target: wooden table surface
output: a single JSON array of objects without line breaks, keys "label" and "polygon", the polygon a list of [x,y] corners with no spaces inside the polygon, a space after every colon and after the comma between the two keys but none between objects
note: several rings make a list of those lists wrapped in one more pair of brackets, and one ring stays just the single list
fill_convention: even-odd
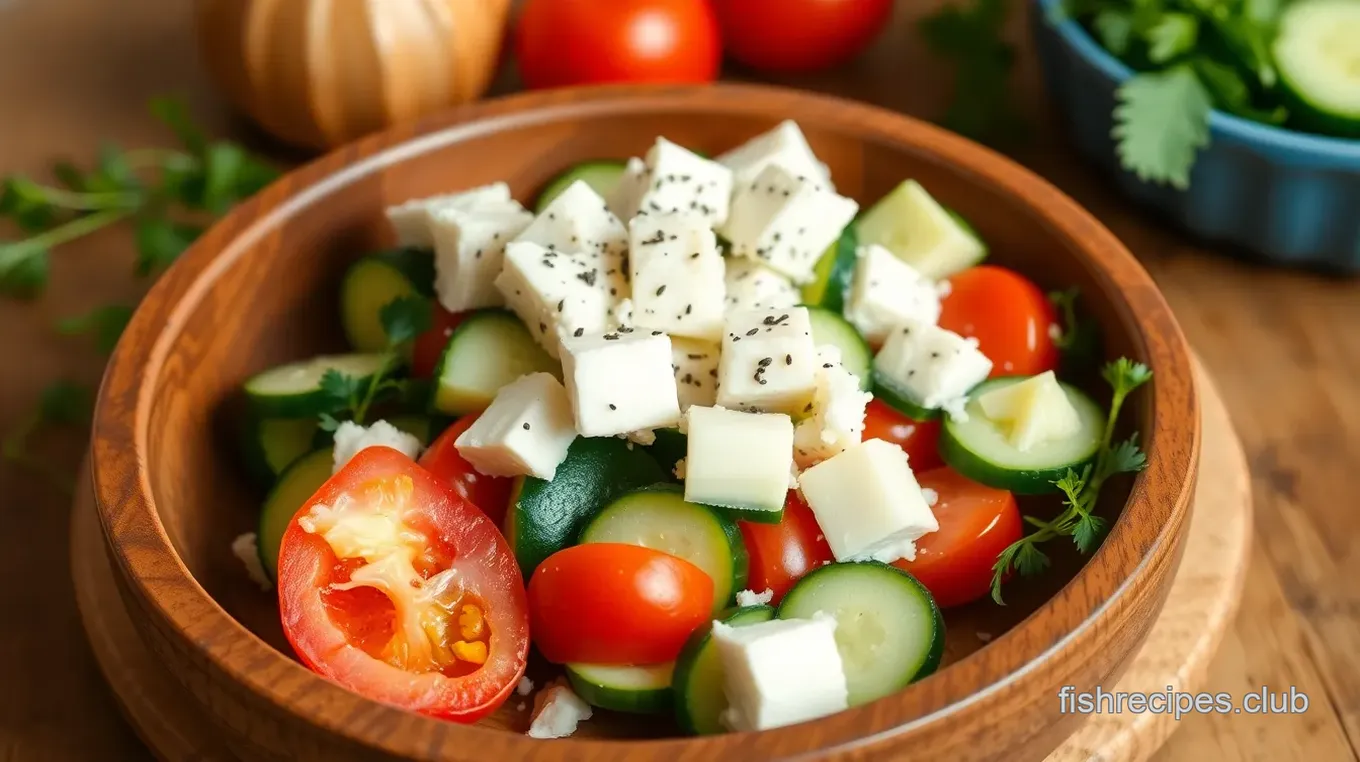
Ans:
[{"label": "wooden table surface", "polygon": [[[1360,450],[1360,283],[1259,268],[1196,245],[1120,199],[1067,148],[1047,109],[1019,18],[1011,28],[1023,51],[1014,86],[1037,128],[1033,139],[1012,154],[1085,204],[1139,256],[1158,281],[1227,401],[1251,462],[1256,504],[1256,545],[1240,614],[1211,671],[1209,690],[1241,694],[1265,685],[1276,692],[1294,685],[1311,699],[1304,715],[1189,716],[1157,758],[1161,762],[1264,760],[1322,762],[1360,759],[1360,521],[1351,483]],[[142,106],[153,94],[178,93],[216,133],[258,141],[216,98],[197,62],[189,25],[190,3],[178,0],[0,0],[0,172],[42,172],[53,157],[87,158],[104,138],[130,146],[163,144],[167,139]],[[77,621],[68,569],[68,497],[7,464],[0,475],[0,761],[136,760],[148,757],[103,687]],[[56,377],[97,382],[102,361],[82,339],[55,336],[53,321],[111,301],[135,299],[147,286],[132,275],[132,253],[126,231],[111,231],[56,254],[49,293],[34,304],[0,301],[0,430],[8,431],[32,409],[40,389]],[[926,117],[938,114],[946,81],[914,36],[912,23],[933,1],[900,2],[895,25],[863,59],[845,68],[788,83],[854,97]],[[73,473],[85,444],[83,430],[46,433],[35,442],[36,451]]]}]

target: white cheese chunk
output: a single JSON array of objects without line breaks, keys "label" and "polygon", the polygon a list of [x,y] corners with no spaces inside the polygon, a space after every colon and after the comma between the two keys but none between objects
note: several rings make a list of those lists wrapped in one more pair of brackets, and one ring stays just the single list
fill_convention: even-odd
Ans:
[{"label": "white cheese chunk", "polygon": [[769,604],[773,599],[774,594],[772,589],[767,587],[764,591],[757,593],[748,589],[739,591],[735,596],[735,603],[740,607],[756,606]]},{"label": "white cheese chunk", "polygon": [[788,490],[789,476],[792,466],[793,426],[789,415],[750,413],[715,407],[691,406],[685,413],[684,428],[688,438],[684,469],[685,501],[751,511],[779,511],[783,509]]},{"label": "white cheese chunk", "polygon": [[733,311],[727,316],[719,365],[717,402],[720,406],[769,412],[800,413],[811,401],[816,388],[817,359],[807,308],[795,307],[786,309]]},{"label": "white cheese chunk", "polygon": [[648,169],[646,164],[641,158],[633,157],[626,162],[625,169],[618,183],[608,197],[607,202],[610,209],[619,219],[626,222],[632,220],[637,213],[642,197],[648,186]]},{"label": "white cheese chunk", "polygon": [[793,175],[814,178],[828,188],[832,188],[828,168],[818,160],[798,125],[790,120],[786,120],[771,130],[718,157],[717,161],[733,171],[735,185],[752,183],[769,164],[778,165]]},{"label": "white cheese chunk", "polygon": [[704,219],[688,213],[638,215],[630,225],[630,246],[631,287],[633,308],[632,323],[639,328],[662,330],[674,336],[719,340],[723,330],[725,265],[712,230]]},{"label": "white cheese chunk", "polygon": [[534,681],[527,676],[521,677],[516,687],[516,694],[520,696],[527,696],[534,691]]},{"label": "white cheese chunk", "polygon": [[677,384],[680,407],[682,412],[692,405],[711,406],[716,403],[717,382],[720,348],[719,343],[672,337],[672,363]]},{"label": "white cheese chunk", "polygon": [[788,278],[754,261],[743,258],[732,257],[726,260],[725,286],[726,294],[726,311],[758,309],[778,309],[796,306],[801,300],[801,292]]},{"label": "white cheese chunk", "polygon": [[533,738],[543,739],[566,738],[575,732],[580,722],[592,718],[593,709],[583,700],[573,692],[564,679],[559,679],[543,689],[535,698],[535,711],[527,734]]},{"label": "white cheese chunk", "polygon": [[534,373],[522,377],[500,389],[490,406],[454,441],[458,452],[482,475],[507,477],[525,475],[551,481],[556,469],[567,456],[568,449],[577,436],[570,400],[563,385],[549,373]]},{"label": "white cheese chunk", "polygon": [[720,230],[732,245],[732,255],[758,261],[786,275],[796,283],[806,283],[813,279],[815,266],[826,249],[839,238],[843,229],[855,216],[859,206],[854,200],[840,196],[807,177],[801,180],[778,165],[770,164],[751,182],[736,187],[729,219]]},{"label": "white cheese chunk", "polygon": [[248,577],[263,590],[267,591],[272,588],[272,583],[264,568],[259,552],[258,543],[258,535],[253,532],[240,535],[232,542],[231,547],[232,552],[243,565]]},{"label": "white cheese chunk", "polygon": [[879,245],[871,245],[859,249],[845,316],[872,344],[881,344],[891,330],[906,321],[911,320],[933,325],[938,322],[941,312],[940,297],[933,283],[923,277],[913,268]]},{"label": "white cheese chunk", "polygon": [[552,357],[559,357],[560,336],[576,332],[585,333],[601,331],[610,325],[619,300],[627,296],[626,278],[619,268],[621,257],[614,255],[595,257],[562,254],[528,242],[513,242],[506,247],[503,272],[495,279],[495,285],[504,297],[508,306],[520,317],[535,338]]},{"label": "white cheese chunk", "polygon": [[672,350],[670,338],[661,332],[622,328],[615,332],[589,333],[564,337],[562,359],[564,377],[579,434],[589,437],[613,436],[675,425],[680,417],[677,386],[672,365]]},{"label": "white cheese chunk", "polygon": [[795,430],[795,461],[802,469],[833,456],[861,441],[865,425],[865,413],[867,405],[873,398],[872,394],[861,389],[858,378],[843,366],[839,349],[831,344],[817,349],[819,363],[816,370],[816,390],[808,411],[810,415],[799,422]]},{"label": "white cheese chunk", "polygon": [[471,211],[452,206],[433,209],[429,212],[430,226],[433,234],[435,254],[435,290],[440,303],[447,311],[456,313],[469,310],[504,305],[504,298],[493,284],[503,267],[505,245],[524,230],[534,217],[515,202],[507,205],[490,210]]},{"label": "white cheese chunk", "polygon": [[416,458],[422,447],[417,437],[399,430],[385,420],[378,420],[368,427],[362,426],[350,421],[343,421],[334,432],[333,464],[333,473],[339,471],[361,450],[374,446],[385,446],[395,449],[412,458]]},{"label": "white cheese chunk", "polygon": [[961,404],[970,390],[987,378],[992,368],[992,362],[978,350],[976,343],[948,330],[921,321],[906,321],[891,332],[874,360],[874,370],[923,408],[948,410],[956,418],[966,420]]},{"label": "white cheese chunk", "polygon": [[509,186],[500,182],[463,191],[410,200],[399,205],[388,207],[385,213],[395,233],[398,245],[419,248],[432,248],[435,242],[430,217],[431,212],[442,209],[458,209],[470,212],[482,207],[496,208],[513,204]]},{"label": "white cheese chunk", "polygon": [[848,692],[844,668],[835,639],[836,621],[831,617],[819,611],[812,619],[775,620],[739,627],[714,622],[712,631],[722,668],[725,695],[730,706],[721,719],[734,731],[758,731],[799,723],[845,710],[848,706]]},{"label": "white cheese chunk", "polygon": [[645,189],[639,197],[636,209],[636,214],[687,213],[701,217],[711,226],[721,225],[728,217],[732,191],[732,173],[725,166],[700,156],[663,138],[658,138],[646,157]]},{"label": "white cheese chunk", "polygon": [[938,524],[909,465],[906,453],[896,445],[880,439],[869,439],[802,472],[800,478],[801,492],[816,518],[837,561],[879,560],[886,563],[902,558],[915,559],[914,542],[925,534],[938,530]]},{"label": "white cheese chunk", "polygon": [[981,395],[977,400],[985,416],[992,422],[1009,426],[1009,442],[1019,451],[1026,452],[1038,445],[1067,438],[1081,432],[1081,422],[1078,414],[1052,370]]},{"label": "white cheese chunk", "polygon": [[521,232],[516,241],[534,243],[547,249],[568,253],[588,255],[622,254],[627,248],[627,232],[623,224],[609,209],[604,199],[585,182],[578,180],[565,189]]}]

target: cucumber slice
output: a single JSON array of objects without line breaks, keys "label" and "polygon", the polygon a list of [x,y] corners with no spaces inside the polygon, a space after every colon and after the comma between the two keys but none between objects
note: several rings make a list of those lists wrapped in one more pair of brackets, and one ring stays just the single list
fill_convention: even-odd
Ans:
[{"label": "cucumber slice", "polygon": [[391,359],[387,354],[350,354],[344,355],[322,356],[269,369],[247,380],[243,387],[255,411],[263,417],[299,418],[318,415],[334,408],[336,400],[321,388],[321,379],[331,369],[359,380],[362,389]]},{"label": "cucumber slice", "polygon": [[660,467],[667,475],[667,480],[681,481],[674,473],[677,464],[685,458],[688,445],[687,436],[674,428],[654,430],[655,441],[645,449],[654,458]]},{"label": "cucumber slice", "polygon": [[987,248],[973,228],[958,215],[940,204],[916,181],[908,179],[867,211],[857,223],[859,244],[863,245],[880,244],[928,278],[940,279],[976,265],[987,257]]},{"label": "cucumber slice", "polygon": [[431,251],[404,248],[374,253],[359,259],[347,270],[342,283],[340,296],[342,324],[351,347],[358,352],[381,352],[387,348],[388,340],[380,318],[381,309],[396,298],[411,296],[433,297],[434,266]]},{"label": "cucumber slice", "polygon": [[973,390],[965,409],[969,418],[965,423],[946,418],[941,431],[938,448],[943,460],[961,474],[979,483],[1020,494],[1044,494],[1058,491],[1054,485],[1070,468],[1078,473],[1096,456],[1106,424],[1104,410],[1081,391],[1067,384],[1060,384],[1080,419],[1080,433],[1061,441],[1044,443],[1022,452],[1011,445],[1004,430],[985,417],[977,399],[983,394],[1025,380],[1026,377],[1004,377],[986,381]]},{"label": "cucumber slice", "polygon": [[819,307],[838,314],[843,310],[847,293],[850,288],[857,259],[858,238],[856,226],[852,224],[845,228],[838,240],[829,247],[819,260],[814,271],[814,279],[801,288],[803,304],[812,307]]},{"label": "cucumber slice", "polygon": [[549,372],[560,378],[560,365],[537,344],[528,330],[514,314],[501,310],[481,310],[467,317],[453,333],[435,371],[436,384],[431,404],[433,411],[458,416],[484,409],[490,404],[500,389],[524,375],[536,372]]},{"label": "cucumber slice", "polygon": [[630,713],[655,714],[669,712],[672,707],[672,678],[674,663],[656,665],[628,666],[566,664],[565,671],[572,688],[583,700],[596,707]]},{"label": "cucumber slice", "polygon": [[748,558],[742,535],[735,522],[704,505],[685,502],[682,488],[672,484],[661,484],[634,491],[615,500],[590,521],[581,535],[580,543],[620,543],[647,547],[684,559],[705,571],[714,581],[714,612],[719,612],[728,607],[735,593],[745,588],[748,572]]},{"label": "cucumber slice", "polygon": [[836,563],[815,569],[795,584],[782,601],[777,614],[782,619],[805,619],[822,610],[837,620],[835,637],[845,670],[850,706],[857,706],[882,698],[935,671],[942,658],[946,633],[942,616],[928,590],[907,572],[879,562]]},{"label": "cucumber slice", "polygon": [[316,435],[320,429],[316,418],[285,419],[281,418],[252,418],[245,427],[244,438],[245,457],[252,473],[265,484],[273,484],[279,475],[299,457],[313,449]]},{"label": "cucumber slice", "polygon": [[1283,86],[1291,97],[1291,114],[1301,126],[1320,132],[1346,137],[1360,137],[1360,4],[1352,0],[1303,0],[1287,6],[1280,16],[1279,29],[1273,45],[1273,53]]},{"label": "cucumber slice", "polygon": [[297,512],[320,488],[332,476],[333,456],[331,449],[319,449],[300,457],[283,472],[278,481],[265,500],[260,514],[258,532],[258,548],[263,567],[272,580],[276,580],[278,565],[278,557],[283,535]]},{"label": "cucumber slice", "polygon": [[814,344],[820,346],[829,344],[837,347],[840,351],[842,365],[859,379],[861,389],[867,391],[872,388],[873,382],[872,364],[873,354],[867,342],[854,326],[837,313],[823,308],[809,307],[808,311]]},{"label": "cucumber slice", "polygon": [[604,198],[608,198],[617,186],[625,171],[626,163],[616,160],[595,160],[581,163],[573,166],[560,174],[546,184],[535,203],[535,213],[542,213],[558,195],[577,180],[583,181]]},{"label": "cucumber slice", "polygon": [[[729,706],[724,690],[724,679],[720,657],[711,637],[712,622],[703,625],[692,634],[675,662],[673,682],[675,697],[676,716],[679,724],[685,731],[697,735],[719,734],[727,731],[720,718]],[[775,609],[769,606],[755,606],[738,609],[719,621],[737,628],[769,621],[775,617]]]},{"label": "cucumber slice", "polygon": [[547,557],[575,541],[586,523],[602,509],[624,494],[640,488],[666,481],[665,475],[649,454],[622,439],[578,437],[571,446],[566,459],[559,465],[552,481],[529,477],[517,477],[505,521],[505,535],[515,553],[526,580]]}]

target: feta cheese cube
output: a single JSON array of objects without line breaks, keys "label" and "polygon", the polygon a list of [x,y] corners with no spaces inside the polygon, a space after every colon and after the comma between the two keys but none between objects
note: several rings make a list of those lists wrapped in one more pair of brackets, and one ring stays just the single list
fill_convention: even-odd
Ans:
[{"label": "feta cheese cube", "polygon": [[748,141],[739,147],[717,157],[717,161],[733,171],[735,185],[750,184],[770,164],[777,164],[793,175],[814,178],[828,188],[832,188],[828,168],[818,160],[798,125],[790,120],[786,120],[771,130]]},{"label": "feta cheese cube", "polygon": [[812,178],[801,179],[776,164],[769,164],[751,183],[744,183],[736,188],[728,221],[720,231],[731,242],[733,255],[758,261],[789,277],[796,283],[805,283],[814,279],[814,269],[821,256],[854,217],[858,209],[857,203],[822,187]]},{"label": "feta cheese cube", "polygon": [[505,249],[503,270],[494,282],[507,304],[523,321],[535,338],[552,357],[559,357],[560,336],[575,332],[586,333],[602,331],[611,323],[613,310],[622,296],[626,296],[626,283],[615,256],[595,258],[562,254],[528,242],[512,242]]},{"label": "feta cheese cube", "polygon": [[535,711],[527,734],[531,737],[541,739],[566,738],[575,732],[580,722],[591,718],[593,714],[592,708],[572,691],[565,679],[560,678],[535,695]]},{"label": "feta cheese cube", "polygon": [[433,235],[435,254],[435,290],[440,303],[449,313],[504,305],[504,298],[493,284],[503,267],[505,245],[522,232],[534,217],[513,201],[503,207],[471,211],[454,206],[436,208],[429,211],[429,224]]},{"label": "feta cheese cube", "polygon": [[515,240],[537,244],[547,249],[567,253],[589,255],[622,254],[627,248],[627,232],[623,224],[610,210],[604,199],[585,182],[578,180],[562,191],[533,221]]},{"label": "feta cheese cube", "polygon": [[795,307],[786,309],[732,311],[727,317],[719,365],[717,402],[720,406],[771,412],[800,413],[812,399],[816,386],[817,359],[807,308]]},{"label": "feta cheese cube", "polygon": [[367,427],[348,421],[342,422],[334,433],[333,464],[333,473],[338,472],[361,450],[374,446],[385,446],[398,450],[412,459],[416,458],[421,449],[421,443],[417,437],[399,430],[385,420],[379,420]]},{"label": "feta cheese cube", "polygon": [[474,188],[464,191],[411,200],[387,208],[386,215],[395,232],[398,246],[421,248],[430,248],[434,246],[434,236],[429,213],[436,210],[453,208],[468,212],[484,207],[495,208],[514,204],[508,185],[502,182]]},{"label": "feta cheese cube", "polygon": [[713,232],[703,219],[687,213],[638,215],[631,223],[630,256],[633,310],[632,319],[636,327],[662,330],[674,336],[719,340],[722,333],[724,314],[724,261],[718,250]]},{"label": "feta cheese cube", "polygon": [[675,374],[681,411],[688,409],[691,405],[712,406],[716,401],[718,368],[720,353],[720,344],[676,337],[672,337],[672,363]]},{"label": "feta cheese cube", "polygon": [[1026,452],[1036,446],[1070,437],[1081,431],[1080,416],[1052,370],[981,395],[977,400],[985,418],[1008,427],[1009,441],[1018,451]]},{"label": "feta cheese cube", "polygon": [[794,430],[791,419],[787,415],[740,412],[719,407],[692,406],[686,411],[684,430],[688,436],[685,464],[685,501],[751,511],[782,511],[786,499],[791,468]]},{"label": "feta cheese cube", "polygon": [[839,349],[831,344],[817,348],[819,363],[816,372],[816,391],[809,410],[810,416],[799,422],[795,430],[795,460],[802,469],[835,455],[860,442],[864,431],[866,406],[873,398],[872,394],[861,389],[859,379],[842,365]]},{"label": "feta cheese cube", "polygon": [[728,217],[732,191],[732,175],[730,170],[721,164],[704,158],[663,138],[658,138],[646,157],[645,189],[639,198],[636,213],[649,214],[684,212],[702,217],[711,227],[722,224]]},{"label": "feta cheese cube", "polygon": [[626,162],[624,173],[607,200],[610,209],[621,221],[628,222],[636,216],[643,195],[648,187],[648,169],[646,164],[641,158],[633,157]]},{"label": "feta cheese cube", "polygon": [[848,691],[844,668],[835,639],[836,620],[819,611],[812,619],[780,619],[738,627],[714,621],[712,633],[722,667],[725,694],[730,705],[721,720],[732,729],[739,732],[765,730],[803,722],[845,710],[848,706]]},{"label": "feta cheese cube", "polygon": [[845,316],[872,344],[881,344],[892,329],[909,320],[933,325],[938,322],[941,312],[940,297],[933,283],[923,277],[912,267],[881,246],[875,244],[859,249]]},{"label": "feta cheese cube", "polygon": [[801,291],[784,276],[752,260],[734,257],[726,260],[725,286],[726,294],[726,311],[758,309],[779,309],[796,306],[801,300]]},{"label": "feta cheese cube", "polygon": [[801,472],[800,479],[801,492],[812,511],[837,561],[877,560],[887,563],[903,558],[915,559],[915,541],[925,534],[938,530],[938,524],[909,465],[906,453],[896,445],[880,439],[869,439]]},{"label": "feta cheese cube", "polygon": [[616,332],[592,333],[564,337],[562,359],[564,376],[579,433],[588,437],[614,436],[675,425],[680,417],[677,388],[673,370],[671,341],[663,332],[622,328]]},{"label": "feta cheese cube", "polygon": [[978,350],[976,343],[948,330],[920,321],[908,320],[893,330],[874,359],[875,378],[884,379],[899,393],[924,408],[949,410],[955,418],[966,420],[961,404],[970,390],[987,378],[992,368],[992,362]]},{"label": "feta cheese cube", "polygon": [[483,475],[506,477],[525,475],[551,481],[557,467],[567,456],[568,449],[577,436],[570,400],[563,385],[549,373],[536,373],[523,376],[500,390],[491,404],[454,442],[459,454]]},{"label": "feta cheese cube", "polygon": [[774,594],[772,589],[767,587],[763,592],[757,593],[748,589],[740,591],[735,595],[735,603],[740,607],[756,606],[769,604],[773,599]]}]

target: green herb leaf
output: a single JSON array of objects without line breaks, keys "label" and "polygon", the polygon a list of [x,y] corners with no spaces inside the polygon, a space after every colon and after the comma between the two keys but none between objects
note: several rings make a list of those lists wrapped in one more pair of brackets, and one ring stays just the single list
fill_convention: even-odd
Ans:
[{"label": "green herb leaf", "polygon": [[328,432],[334,432],[339,428],[341,421],[328,413],[321,413],[319,417],[319,421],[318,425],[321,430]]},{"label": "green herb leaf", "polygon": [[40,414],[44,422],[63,424],[81,424],[88,423],[92,415],[94,397],[93,390],[87,385],[66,381],[56,381],[45,388],[41,394],[39,406]]},{"label": "green herb leaf", "polygon": [[1136,431],[1130,438],[1112,446],[1107,457],[1102,464],[1103,478],[1122,473],[1130,473],[1139,472],[1145,469],[1147,464],[1146,455],[1137,444],[1138,437]]},{"label": "green herb leaf", "polygon": [[427,299],[415,296],[397,297],[382,307],[379,314],[380,320],[387,337],[389,346],[395,347],[412,340],[430,328],[432,320],[432,303]]},{"label": "green herb leaf", "polygon": [[1093,514],[1083,514],[1079,519],[1073,529],[1072,537],[1079,551],[1084,554],[1089,554],[1096,549],[1105,535],[1109,524],[1105,519]]},{"label": "green herb leaf", "polygon": [[193,155],[200,156],[206,151],[207,140],[203,132],[193,122],[184,103],[176,99],[165,97],[157,97],[150,102],[151,113],[169,127],[183,146]]},{"label": "green herb leaf", "polygon": [[363,383],[361,379],[340,372],[334,369],[328,369],[322,376],[319,383],[319,389],[335,402],[337,409],[342,409],[352,406],[362,390]]},{"label": "green herb leaf", "polygon": [[52,172],[54,176],[66,189],[76,192],[83,192],[87,191],[85,175],[73,163],[63,160],[58,160],[52,164]]},{"label": "green herb leaf", "polygon": [[1198,40],[1199,22],[1196,17],[1186,13],[1168,12],[1162,16],[1159,22],[1148,30],[1144,36],[1149,46],[1148,55],[1151,62],[1160,64],[1168,62],[1187,53],[1193,49]]},{"label": "green herb leaf", "polygon": [[1208,94],[1191,67],[1182,65],[1164,72],[1138,74],[1121,85],[1118,91],[1119,104],[1115,110],[1116,125],[1113,132],[1122,164],[1142,180],[1169,184],[1180,189],[1188,188],[1190,171],[1198,150],[1208,145],[1211,102]]},{"label": "green herb leaf", "polygon": [[1050,558],[1033,543],[1024,543],[1015,557],[1015,568],[1023,576],[1034,576],[1043,572],[1050,564]]},{"label": "green herb leaf", "polygon": [[1112,388],[1116,396],[1122,398],[1152,378],[1152,372],[1145,364],[1131,360],[1126,357],[1122,357],[1104,366],[1102,376]]},{"label": "green herb leaf", "polygon": [[121,194],[141,191],[142,184],[121,148],[112,143],[106,142],[99,147],[95,171],[85,178],[83,183],[85,192],[99,194]]},{"label": "green herb leaf", "polygon": [[1095,15],[1092,24],[1098,38],[1102,45],[1111,52],[1118,56],[1123,56],[1128,52],[1133,33],[1133,18],[1131,14],[1121,9],[1108,8],[1101,11]]},{"label": "green herb leaf", "polygon": [[29,232],[39,231],[53,223],[57,216],[58,211],[44,193],[42,187],[22,175],[12,175],[0,184],[0,216],[8,216],[22,229]]},{"label": "green herb leaf", "polygon": [[137,275],[145,275],[162,270],[174,262],[203,231],[200,227],[178,223],[162,218],[145,217],[136,223],[136,242],[138,254],[136,269]]},{"label": "green herb leaf", "polygon": [[1008,81],[1015,57],[1015,50],[1003,40],[1002,32],[1010,5],[1003,0],[965,0],[966,5],[948,5],[919,22],[918,29],[925,43],[935,54],[953,62],[956,68],[955,94],[942,121],[945,125],[962,134],[982,140],[994,137],[1013,137],[1021,131],[1021,123],[1014,111]]},{"label": "green herb leaf", "polygon": [[134,311],[133,307],[122,305],[109,305],[92,310],[84,315],[64,319],[57,324],[58,331],[67,335],[92,334],[97,347],[101,353],[108,354],[112,352],[128,323]]},{"label": "green herb leaf", "polygon": [[50,261],[47,249],[28,241],[0,242],[0,295],[24,299],[31,298],[39,294],[45,289],[50,273]]}]

